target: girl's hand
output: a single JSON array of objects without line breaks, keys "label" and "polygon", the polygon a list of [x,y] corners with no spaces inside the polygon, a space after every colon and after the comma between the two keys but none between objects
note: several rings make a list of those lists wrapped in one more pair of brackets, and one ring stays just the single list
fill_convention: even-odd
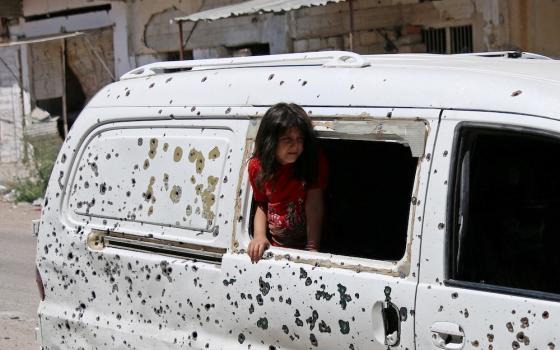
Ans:
[{"label": "girl's hand", "polygon": [[247,252],[250,257],[252,263],[257,263],[262,257],[264,253],[270,246],[270,242],[266,238],[258,237],[254,237],[249,243]]}]

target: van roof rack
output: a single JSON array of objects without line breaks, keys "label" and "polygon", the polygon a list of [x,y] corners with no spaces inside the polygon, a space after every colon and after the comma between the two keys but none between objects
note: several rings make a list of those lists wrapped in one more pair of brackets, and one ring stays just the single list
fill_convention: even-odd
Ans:
[{"label": "van roof rack", "polygon": [[549,60],[553,60],[553,58],[538,54],[528,52],[516,51],[510,51],[486,52],[472,53],[462,54],[458,54],[455,56],[465,56],[492,57],[512,58],[515,59],[536,59]]},{"label": "van roof rack", "polygon": [[160,62],[148,64],[132,70],[121,76],[120,80],[131,79],[152,76],[161,73],[172,71],[190,70],[194,68],[210,68],[236,66],[287,63],[307,60],[312,61],[318,60],[323,62],[322,67],[335,67],[360,68],[369,66],[371,64],[362,56],[353,52],[337,51],[322,51],[314,52],[258,56],[210,59]]}]

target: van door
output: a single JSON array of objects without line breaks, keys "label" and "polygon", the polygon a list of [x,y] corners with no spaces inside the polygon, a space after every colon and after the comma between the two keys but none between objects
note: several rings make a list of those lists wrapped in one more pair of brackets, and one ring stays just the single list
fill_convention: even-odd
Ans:
[{"label": "van door", "polygon": [[[243,175],[242,192],[247,194],[234,242],[234,250],[223,255],[223,292],[227,301],[224,311],[230,317],[223,325],[236,341],[235,348],[268,349],[282,348],[297,349],[414,349],[414,309],[421,216],[429,165],[439,111],[397,110],[366,110],[367,115],[332,118],[315,116],[343,115],[349,111],[314,110],[314,125],[319,134],[321,147],[329,161],[329,185],[325,191],[326,213],[320,253],[275,247],[271,247],[257,264],[252,265],[245,251],[250,240],[251,222],[251,198],[246,169]],[[248,137],[250,145],[253,141],[254,133]]]},{"label": "van door", "polygon": [[[143,349],[222,348],[225,331],[220,322],[224,318],[220,291],[222,254],[231,246],[235,200],[245,139],[236,135],[246,135],[248,120],[224,120],[213,118],[181,119],[181,110],[161,108],[163,115],[174,113],[177,117],[171,120],[159,117],[158,108],[94,108],[85,110],[62,148],[49,185],[39,233],[37,265],[43,279],[46,297],[40,304],[39,311],[43,347],[51,349]],[[98,125],[91,129],[83,128],[86,121],[98,119]]]},{"label": "van door", "polygon": [[557,248],[560,244],[558,214],[560,210],[560,167],[557,161],[560,156],[560,122],[551,119],[510,114],[455,111],[444,111],[434,154],[434,162],[426,204],[427,208],[422,236],[421,264],[416,308],[418,349],[517,349],[521,347],[529,349],[553,349],[560,344],[560,260]]}]

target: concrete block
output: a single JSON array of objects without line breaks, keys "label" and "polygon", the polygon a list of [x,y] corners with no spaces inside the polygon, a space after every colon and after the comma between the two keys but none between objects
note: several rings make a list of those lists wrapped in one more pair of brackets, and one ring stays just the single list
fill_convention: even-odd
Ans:
[{"label": "concrete block", "polygon": [[360,31],[356,33],[355,34],[358,43],[361,45],[365,46],[375,44],[382,42],[383,42],[383,38],[379,33],[374,30],[368,30],[366,31]]},{"label": "concrete block", "polygon": [[321,45],[321,39],[319,38],[313,38],[308,40],[308,50],[311,51],[316,51],[321,50],[322,46]]},{"label": "concrete block", "polygon": [[309,51],[309,44],[307,39],[302,39],[300,40],[294,40],[293,43],[293,48],[294,52],[302,52]]}]

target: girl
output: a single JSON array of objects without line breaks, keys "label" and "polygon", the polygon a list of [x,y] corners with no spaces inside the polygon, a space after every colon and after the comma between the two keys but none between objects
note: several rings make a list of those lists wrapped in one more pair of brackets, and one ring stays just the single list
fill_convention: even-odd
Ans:
[{"label": "girl", "polygon": [[323,213],[323,190],[326,186],[327,178],[327,164],[324,155],[318,151],[316,139],[310,118],[302,108],[295,104],[280,103],[273,106],[265,113],[256,136],[254,153],[248,164],[249,177],[257,207],[253,225],[253,238],[249,244],[248,251],[251,261],[255,263],[260,260],[264,252],[270,245],[314,251],[318,251],[320,242]]}]

